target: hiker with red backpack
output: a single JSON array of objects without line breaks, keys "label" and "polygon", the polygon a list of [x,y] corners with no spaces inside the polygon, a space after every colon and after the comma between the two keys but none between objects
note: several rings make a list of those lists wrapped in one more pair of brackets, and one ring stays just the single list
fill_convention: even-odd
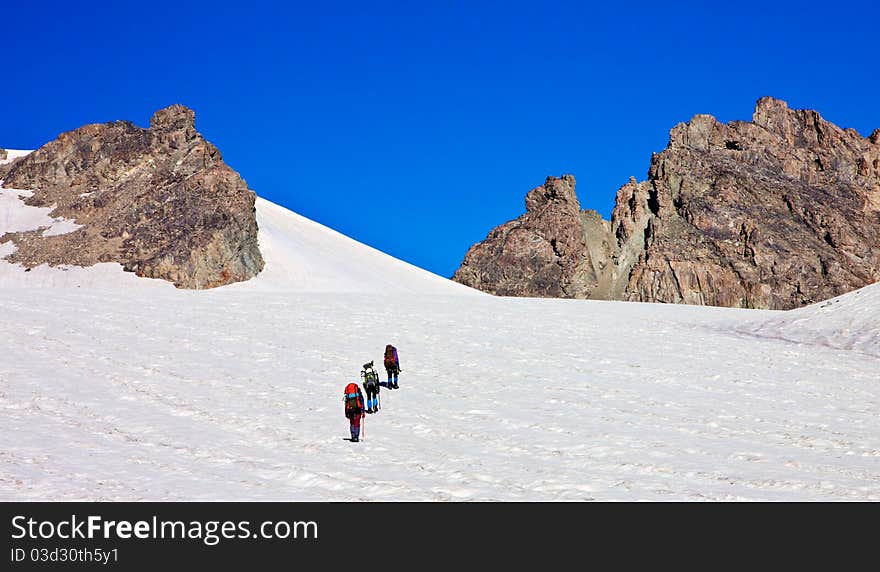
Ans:
[{"label": "hiker with red backpack", "polygon": [[345,387],[343,399],[345,403],[345,417],[349,419],[350,424],[351,442],[359,442],[361,424],[361,420],[365,417],[364,398],[359,386],[355,383],[350,383]]},{"label": "hiker with red backpack", "polygon": [[385,347],[384,360],[384,364],[387,374],[387,388],[392,389],[398,389],[398,374],[401,372],[397,350],[393,345],[389,344]]}]

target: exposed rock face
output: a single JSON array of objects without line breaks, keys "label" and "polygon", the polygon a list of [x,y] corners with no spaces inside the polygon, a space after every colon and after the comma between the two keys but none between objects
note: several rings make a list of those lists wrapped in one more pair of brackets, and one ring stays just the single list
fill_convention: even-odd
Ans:
[{"label": "exposed rock face", "polygon": [[5,177],[6,173],[10,171],[15,163],[21,160],[23,158],[19,157],[15,158],[15,157],[10,158],[9,151],[4,149],[0,149],[0,182]]},{"label": "exposed rock face", "polygon": [[[653,156],[646,182],[631,181],[619,189],[610,224],[574,225],[572,216],[552,220],[553,229],[536,227],[527,214],[492,231],[487,239],[471,248],[453,279],[495,294],[578,297],[758,308],[787,309],[829,298],[880,280],[880,128],[866,139],[852,129],[842,129],[824,120],[814,111],[789,109],[783,101],[765,97],[758,102],[751,122],[720,123],[709,115],[698,115],[672,129],[668,149]],[[572,236],[583,230],[584,244],[609,245],[608,262],[593,249],[565,261],[567,267],[581,268],[588,259],[599,272],[592,276],[571,272],[569,281],[554,288],[532,271],[534,256],[526,249],[514,250],[506,247],[512,229],[521,233],[536,232],[543,236]]]},{"label": "exposed rock face", "polygon": [[560,178],[548,177],[545,184],[530,191],[526,196],[526,214],[493,230],[485,241],[470,249],[454,279],[467,285],[500,295],[587,298],[606,287],[605,270],[610,261],[611,244],[607,239],[596,242],[595,238],[609,233],[610,227],[595,211],[581,211],[575,192],[575,178],[569,174]]},{"label": "exposed rock face", "polygon": [[72,219],[83,227],[71,233],[44,237],[39,230],[0,236],[0,242],[13,241],[18,249],[6,259],[29,268],[40,264],[89,266],[99,262],[117,262],[139,275],[167,280],[182,288],[210,288],[251,278],[261,271],[264,263],[258,247],[254,194],[238,174],[223,162],[218,150],[194,129],[194,111],[177,104],[154,113],[148,130],[121,121],[87,126],[68,132],[11,165],[2,174],[4,187],[35,191],[26,204],[42,207],[55,207],[52,216]]}]

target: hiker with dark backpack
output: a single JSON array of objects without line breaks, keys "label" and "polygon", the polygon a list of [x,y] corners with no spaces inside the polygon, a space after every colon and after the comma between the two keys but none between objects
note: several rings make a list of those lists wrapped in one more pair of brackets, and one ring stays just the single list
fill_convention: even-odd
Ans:
[{"label": "hiker with dark backpack", "polygon": [[387,387],[390,389],[398,389],[398,375],[401,371],[399,361],[397,350],[393,345],[389,344],[385,347],[384,360],[384,364],[387,374]]},{"label": "hiker with dark backpack", "polygon": [[365,417],[364,408],[364,399],[361,391],[357,384],[350,383],[345,387],[343,400],[345,404],[345,417],[349,419],[350,424],[351,442],[359,442],[360,431],[361,427],[361,420]]},{"label": "hiker with dark backpack", "polygon": [[378,413],[380,405],[379,396],[380,387],[379,382],[379,375],[374,368],[374,362],[372,361],[362,366],[361,377],[364,379],[363,386],[366,393],[366,414]]}]

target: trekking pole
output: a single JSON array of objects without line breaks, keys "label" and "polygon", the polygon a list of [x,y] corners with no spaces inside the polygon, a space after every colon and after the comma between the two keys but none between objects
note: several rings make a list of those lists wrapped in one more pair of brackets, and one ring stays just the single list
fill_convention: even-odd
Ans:
[{"label": "trekking pole", "polygon": [[361,412],[362,417],[361,420],[362,428],[363,442],[365,442],[366,441],[365,428],[366,423],[365,422],[366,416],[362,413]]}]

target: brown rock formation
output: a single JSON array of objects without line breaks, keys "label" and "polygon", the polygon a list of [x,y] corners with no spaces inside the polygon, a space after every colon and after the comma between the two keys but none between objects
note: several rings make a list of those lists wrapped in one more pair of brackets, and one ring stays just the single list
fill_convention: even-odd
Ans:
[{"label": "brown rock formation", "polygon": [[122,121],[85,126],[65,134],[9,166],[2,175],[4,187],[35,191],[26,201],[27,205],[54,208],[50,215],[74,220],[83,227],[70,233],[44,237],[40,230],[0,236],[0,242],[13,241],[18,249],[6,259],[29,268],[40,264],[89,266],[99,262],[117,262],[140,276],[166,279],[181,288],[210,288],[249,279],[259,273],[264,264],[257,243],[255,196],[238,174],[223,162],[218,150],[194,129],[194,111],[177,104],[155,113],[147,130]]},{"label": "brown rock formation", "polygon": [[880,280],[880,129],[865,139],[852,129],[842,129],[822,119],[815,111],[789,109],[783,101],[764,97],[757,103],[752,122],[719,123],[709,115],[698,115],[672,129],[668,149],[653,156],[646,182],[631,181],[619,189],[611,223],[575,226],[573,217],[553,219],[554,228],[540,228],[541,236],[571,236],[582,230],[585,244],[609,244],[609,265],[592,251],[586,256],[581,249],[565,266],[580,269],[588,259],[603,270],[592,276],[575,273],[555,289],[531,271],[533,256],[527,249],[505,249],[511,229],[525,234],[535,228],[527,215],[492,231],[487,239],[471,248],[453,280],[497,294],[578,297],[760,308],[787,309],[836,296]]},{"label": "brown rock formation", "polygon": [[609,229],[608,224],[595,211],[582,211],[574,191],[575,179],[570,174],[558,178],[548,177],[545,184],[530,191],[526,196],[526,214],[493,230],[486,241],[470,249],[454,279],[467,285],[500,295],[586,298],[605,287],[604,270],[610,260],[610,244],[607,240],[596,243],[592,238]]},{"label": "brown rock formation", "polygon": [[0,181],[2,181],[5,176],[13,167],[16,163],[22,160],[22,157],[15,158],[11,159],[9,157],[8,151],[4,149],[0,149]]}]

